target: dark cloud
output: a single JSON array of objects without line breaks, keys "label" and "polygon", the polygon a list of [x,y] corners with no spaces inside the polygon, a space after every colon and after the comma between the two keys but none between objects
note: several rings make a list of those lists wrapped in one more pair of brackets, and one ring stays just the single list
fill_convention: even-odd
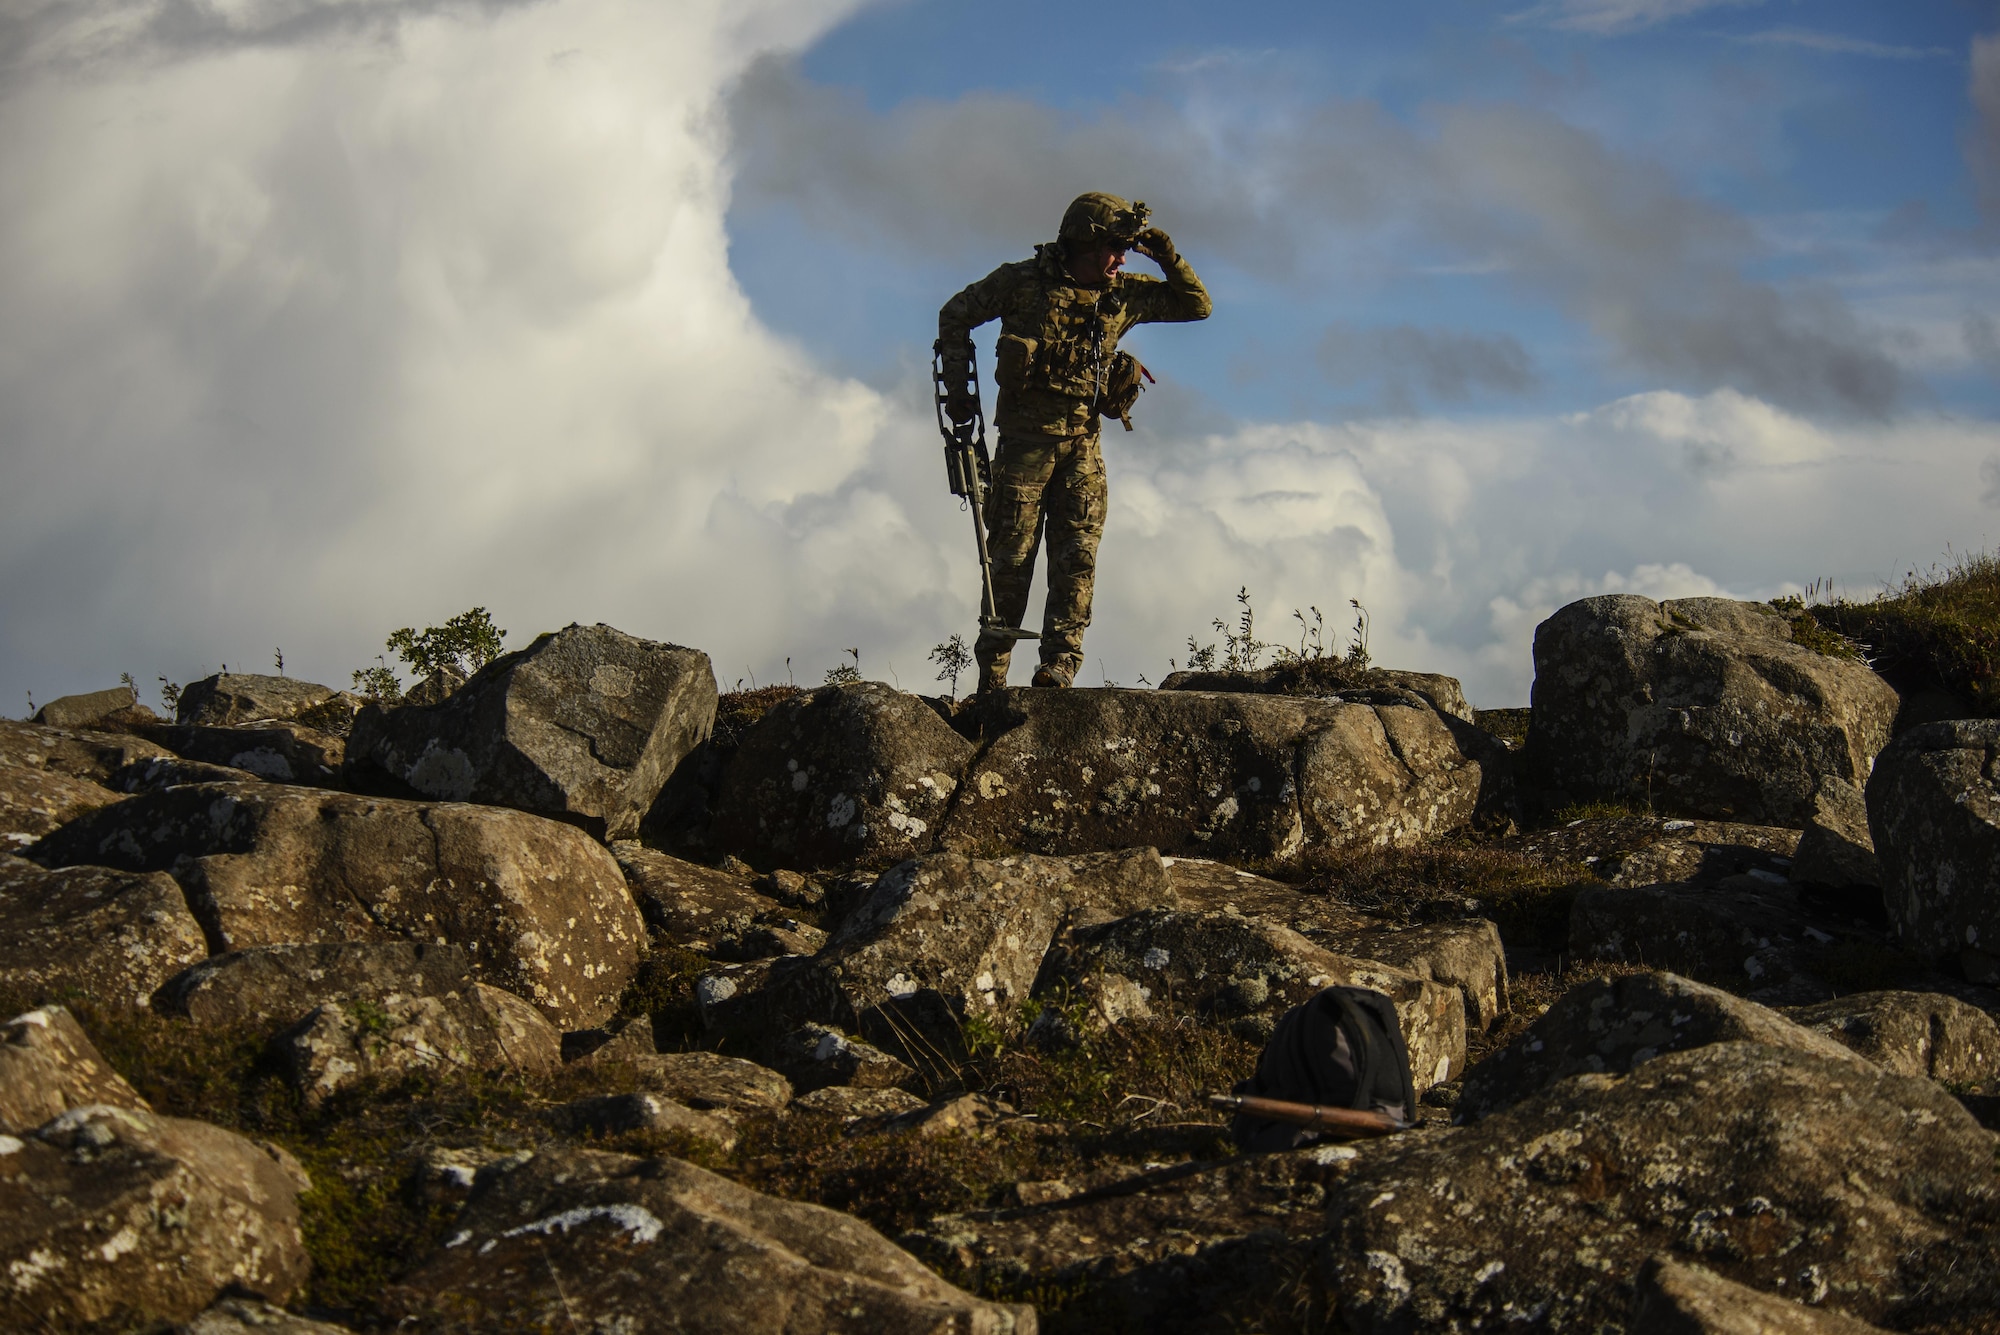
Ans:
[{"label": "dark cloud", "polygon": [[1358,99],[1258,108],[1230,115],[1206,105],[1198,115],[1163,99],[1132,99],[1084,116],[984,92],[950,102],[913,101],[879,113],[850,93],[809,83],[792,64],[770,59],[751,68],[730,98],[740,208],[784,207],[855,242],[964,260],[1050,235],[1066,200],[1084,189],[1107,189],[1148,200],[1188,253],[1217,258],[1271,282],[1339,281],[1407,268],[1411,254],[1444,249],[1582,320],[1626,367],[1697,389],[1729,386],[1795,407],[1882,416],[1898,403],[1906,387],[1896,365],[1836,294],[1762,284],[1746,274],[1765,252],[1746,220],[1688,192],[1659,166],[1613,153],[1598,138],[1539,111],[1489,106],[1444,108],[1417,126]]},{"label": "dark cloud", "polygon": [[1380,379],[1389,408],[1403,412],[1414,411],[1420,395],[1450,403],[1464,403],[1482,391],[1517,394],[1532,390],[1539,381],[1533,359],[1521,343],[1509,334],[1477,334],[1404,325],[1370,328],[1339,324],[1329,327],[1318,346],[1320,364],[1331,383],[1346,386]]},{"label": "dark cloud", "polygon": [[1974,38],[1971,50],[1969,93],[1975,112],[1975,119],[1966,139],[1967,155],[1983,211],[1989,225],[2000,225],[2000,34]]}]

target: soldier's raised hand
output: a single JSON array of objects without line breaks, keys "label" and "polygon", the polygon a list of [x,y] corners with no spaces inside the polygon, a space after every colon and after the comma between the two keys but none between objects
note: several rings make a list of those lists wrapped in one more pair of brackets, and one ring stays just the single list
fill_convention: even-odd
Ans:
[{"label": "soldier's raised hand", "polygon": [[1134,240],[1133,247],[1141,254],[1164,266],[1177,256],[1171,239],[1162,228],[1150,227],[1139,233]]}]

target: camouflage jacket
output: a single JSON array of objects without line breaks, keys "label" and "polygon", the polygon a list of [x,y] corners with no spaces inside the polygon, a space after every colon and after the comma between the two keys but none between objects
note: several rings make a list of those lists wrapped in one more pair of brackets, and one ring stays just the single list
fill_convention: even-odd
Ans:
[{"label": "camouflage jacket", "polygon": [[1074,435],[1096,426],[1092,406],[1121,335],[1136,323],[1200,321],[1212,312],[1210,297],[1190,266],[1177,255],[1165,266],[1166,280],[1120,272],[1103,288],[1079,288],[1068,275],[1056,244],[1038,246],[1034,258],[1004,265],[952,297],[939,313],[940,349],[947,358],[971,356],[973,329],[998,317],[1002,322],[994,372],[1000,395],[992,421],[1001,434]]}]

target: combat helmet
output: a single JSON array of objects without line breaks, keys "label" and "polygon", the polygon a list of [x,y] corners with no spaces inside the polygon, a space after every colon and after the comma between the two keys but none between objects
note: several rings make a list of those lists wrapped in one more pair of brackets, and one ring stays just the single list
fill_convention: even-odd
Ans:
[{"label": "combat helmet", "polygon": [[1068,207],[1062,219],[1059,238],[1065,247],[1090,246],[1107,242],[1129,246],[1147,225],[1150,210],[1144,202],[1131,203],[1117,196],[1101,192],[1087,192],[1077,197]]}]

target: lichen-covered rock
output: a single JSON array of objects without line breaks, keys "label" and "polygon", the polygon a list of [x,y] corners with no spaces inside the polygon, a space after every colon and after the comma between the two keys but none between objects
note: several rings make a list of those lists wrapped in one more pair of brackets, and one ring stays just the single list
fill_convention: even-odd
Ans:
[{"label": "lichen-covered rock", "polygon": [[708,1143],[726,1151],[736,1145],[736,1131],[729,1120],[692,1109],[676,1100],[645,1091],[584,1097],[550,1110],[551,1119],[572,1134],[601,1137],[640,1131],[670,1132]]},{"label": "lichen-covered rock", "polygon": [[607,1017],[636,964],[645,929],[616,862],[602,846],[571,825],[499,808],[374,798],[273,784],[223,784],[180,787],[140,796],[71,824],[36,847],[36,859],[55,865],[91,864],[174,874],[215,950],[292,943],[405,940],[461,946],[472,956],[479,978],[530,999],[561,1028],[580,1028]]},{"label": "lichen-covered rock", "polygon": [[671,943],[700,953],[713,954],[749,934],[763,919],[780,911],[779,901],[755,889],[750,878],[689,862],[646,847],[634,841],[620,841],[610,845],[649,929]]},{"label": "lichen-covered rock", "polygon": [[133,709],[137,703],[136,695],[130,686],[122,685],[99,691],[62,696],[40,707],[33,716],[33,723],[62,728],[89,728],[110,715]]},{"label": "lichen-covered rock", "polygon": [[709,659],[699,651],[632,637],[605,625],[572,625],[489,663],[440,704],[364,710],[356,717],[347,747],[349,782],[415,796],[512,807],[576,823],[603,838],[633,837],[675,768],[708,736],[714,722],[717,690]]},{"label": "lichen-covered rock", "polygon": [[1650,1258],[1635,1280],[1636,1300],[1626,1335],[1872,1335],[1881,1329],[1836,1311],[1808,1306],[1735,1283],[1702,1267],[1682,1264],[1663,1254]]},{"label": "lichen-covered rock", "polygon": [[833,1086],[880,1089],[896,1086],[917,1075],[914,1068],[861,1039],[824,1025],[808,1023],[788,1034],[771,1053],[772,1064],[785,1073],[797,1091],[811,1091]]},{"label": "lichen-covered rock", "polygon": [[451,1241],[383,1296],[386,1313],[441,1332],[579,1328],[647,1335],[651,1332],[850,1332],[854,1335],[1033,1335],[1037,1324],[1032,1309],[983,1301],[952,1287],[860,1221],[824,1208],[765,1196],[681,1161],[580,1151],[544,1151],[518,1166],[483,1169]]},{"label": "lichen-covered rock", "polygon": [[134,762],[118,771],[108,785],[117,792],[128,795],[155,791],[186,784],[252,782],[265,781],[263,776],[244,770],[170,755]]},{"label": "lichen-covered rock", "polygon": [[211,727],[230,727],[248,723],[294,719],[338,694],[333,688],[287,677],[252,674],[219,673],[187,684],[178,697],[175,709],[175,723]]},{"label": "lichen-covered rock", "polygon": [[712,833],[717,846],[761,867],[881,866],[931,852],[939,823],[975,750],[920,698],[871,681],[825,687],[776,705],[746,732],[721,778]]},{"label": "lichen-covered rock", "polygon": [[0,855],[0,989],[36,1002],[76,995],[107,1005],[141,1007],[168,977],[208,955],[208,946],[178,884],[162,873],[132,873],[86,866],[50,870],[13,856]]},{"label": "lichen-covered rock", "polygon": [[1645,886],[1671,882],[1718,883],[1733,876],[1746,875],[1774,886],[1789,880],[1793,856],[1802,835],[1796,829],[1729,822],[1677,819],[1657,821],[1648,842],[1598,858],[1591,864],[1594,874],[1615,885]]},{"label": "lichen-covered rock", "polygon": [[1989,1014],[1955,998],[1937,993],[1882,991],[1851,995],[1789,1011],[1791,1021],[1828,1036],[1881,1066],[1905,1075],[1924,1076],[1950,1086],[1983,1089],[2000,1080],[2000,1027]]},{"label": "lichen-covered rock", "polygon": [[1766,1004],[1803,1004],[1827,998],[1833,989],[1814,974],[1821,947],[1834,943],[1835,935],[1817,926],[1800,901],[1798,891],[1780,876],[1767,879],[1737,876],[1712,885],[1686,884],[1589,886],[1579,891],[1572,905],[1569,941],[1570,954],[1580,959],[1622,960],[1655,966],[1741,991]]},{"label": "lichen-covered rock", "polygon": [[1996,775],[1994,756],[2000,753],[2000,719],[1967,719],[1927,724],[1902,733],[1880,756],[1866,789],[1868,815],[1881,867],[1884,905],[1904,947],[1926,961],[1959,963],[1976,982],[2000,981],[2000,871],[2000,775]]},{"label": "lichen-covered rock", "polygon": [[43,726],[0,718],[0,770],[26,769],[67,776],[101,786],[115,787],[114,776],[131,764],[148,759],[173,758],[170,750],[128,734]]},{"label": "lichen-covered rock", "polygon": [[1505,951],[1497,926],[1487,919],[1468,919],[1460,921],[1399,927],[1379,927],[1354,934],[1341,942],[1341,953],[1386,964],[1410,974],[1460,989],[1467,1025],[1490,1030],[1508,1009],[1508,976]]},{"label": "lichen-covered rock", "polygon": [[1838,889],[1881,886],[1881,871],[1868,821],[1865,793],[1854,783],[1829,775],[1823,778],[1814,798],[1813,807],[1790,868],[1793,881]]},{"label": "lichen-covered rock", "polygon": [[267,1029],[288,1026],[321,1004],[361,999],[370,1002],[398,996],[445,996],[469,992],[477,979],[472,956],[463,948],[404,941],[367,941],[265,946],[219,954],[169,978],[153,998],[153,1008],[161,1014],[184,1017],[204,1026]]},{"label": "lichen-covered rock", "polygon": [[248,1140],[212,1125],[94,1104],[64,1113],[24,1140],[12,1140],[0,1162],[0,1307],[17,1330],[138,1329],[195,1318],[227,1289],[284,1302],[306,1278],[310,1264],[298,1225],[297,1185],[277,1160]]},{"label": "lichen-covered rock", "polygon": [[1862,1061],[1846,1047],[1763,1006],[1670,973],[1647,973],[1593,981],[1571,989],[1511,1043],[1483,1059],[1467,1074],[1455,1112],[1459,1121],[1472,1121],[1495,1114],[1568,1077],[1581,1074],[1622,1074],[1663,1054],[1725,1042],[1745,1041],[1786,1048],[1836,1062]]},{"label": "lichen-covered rock", "polygon": [[1036,992],[1045,994],[1060,985],[1079,990],[1092,980],[1129,979],[1148,1000],[1168,1000],[1209,1013],[1255,1037],[1267,1038],[1278,1016],[1330,985],[1354,986],[1378,990],[1393,999],[1401,1023],[1418,1092],[1462,1074],[1466,1055],[1465,1011],[1459,991],[1376,961],[1334,955],[1288,929],[1232,914],[1148,911],[1070,932],[1042,969]]},{"label": "lichen-covered rock", "polygon": [[441,1073],[464,1070],[503,1069],[535,1074],[549,1073],[561,1065],[561,1035],[533,1006],[510,993],[474,981],[463,990],[439,995],[391,995],[330,1001],[316,1007],[271,1045],[287,1066],[292,1083],[309,1103],[317,1103],[357,1081],[390,1077],[424,1069]]},{"label": "lichen-covered rock", "polygon": [[2000,1177],[1995,1138],[1940,1087],[1859,1061],[1751,1042],[1724,1042],[1655,1057],[1626,1074],[1569,1078],[1474,1126],[1388,1138],[1330,1191],[1323,1274],[1343,1329],[1361,1335],[1420,1330],[1620,1330],[1633,1309],[1632,1278],[1647,1258],[1664,1250],[1697,1259],[1736,1282],[1898,1327],[1977,1328],[2000,1315]]},{"label": "lichen-covered rock", "polygon": [[0,765],[0,851],[22,849],[77,817],[120,801],[122,795],[95,783],[58,772]]},{"label": "lichen-covered rock", "polygon": [[20,1136],[71,1110],[98,1104],[146,1111],[149,1105],[102,1057],[73,1017],[64,1007],[48,1006],[24,1013],[0,1027],[0,1132]]},{"label": "lichen-covered rock", "polygon": [[964,852],[1017,846],[1056,855],[1149,844],[1177,857],[1290,859],[1307,847],[1407,845],[1470,823],[1487,777],[1480,760],[1465,749],[1478,731],[1453,719],[1460,736],[1422,696],[1387,689],[1341,704],[1307,697],[1104,689],[1056,691],[1015,690],[996,693],[979,708],[988,743],[966,774],[963,793],[946,820],[940,847]]},{"label": "lichen-covered rock", "polygon": [[1606,595],[1569,604],[1537,627],[1534,649],[1536,673],[1527,761],[1543,783],[1574,799],[1603,799],[1687,814],[1797,826],[1811,814],[1812,797],[1823,775],[1862,783],[1874,756],[1888,740],[1899,701],[1894,691],[1859,660],[1827,656],[1791,641],[1790,623],[1768,606],[1711,597],[1656,603],[1636,595]]},{"label": "lichen-covered rock", "polygon": [[[339,785],[346,744],[339,737],[296,722],[276,721],[257,726],[229,726],[185,724],[140,726],[139,733],[186,761],[243,771],[267,782],[324,787]],[[120,780],[136,777],[131,770],[120,774]]]},{"label": "lichen-covered rock", "polygon": [[1470,724],[1476,721],[1458,680],[1446,675],[1369,667],[1355,668],[1335,658],[1297,660],[1252,670],[1182,670],[1166,675],[1157,689],[1237,693],[1255,693],[1334,698],[1385,687],[1408,690],[1424,697],[1434,708]]},{"label": "lichen-covered rock", "polygon": [[175,1335],[352,1335],[347,1327],[298,1316],[267,1302],[233,1297],[223,1299],[191,1322],[177,1329]]},{"label": "lichen-covered rock", "polygon": [[937,1216],[898,1241],[971,1289],[1076,1294],[1044,1322],[1051,1331],[1211,1332],[1221,1330],[1320,1329],[1310,1309],[1301,1314],[1300,1278],[1310,1267],[1314,1241],[1324,1228],[1327,1185],[1345,1175],[1372,1144],[1243,1156],[1216,1164],[1156,1168],[1089,1190],[1054,1190],[1045,1204]]},{"label": "lichen-covered rock", "polygon": [[868,1088],[845,1085],[823,1087],[801,1095],[792,1103],[792,1109],[810,1114],[836,1118],[843,1122],[884,1121],[916,1111],[926,1106],[920,1097],[898,1088]]},{"label": "lichen-covered rock", "polygon": [[1157,852],[1148,848],[1065,859],[1024,856],[988,862],[945,853],[901,864],[884,875],[824,949],[811,959],[779,961],[756,987],[734,982],[704,1013],[720,1029],[774,1035],[809,1020],[858,1034],[904,1059],[911,1059],[912,1031],[946,1052],[957,1050],[966,1019],[1004,1020],[1028,998],[1050,942],[1064,925],[1083,916],[1106,918],[1169,902],[1173,894]]},{"label": "lichen-covered rock", "polygon": [[[652,1051],[652,1042],[613,1042],[580,1059],[579,1065],[614,1071],[640,1090],[661,1095],[698,1111],[731,1114],[780,1111],[792,1100],[793,1086],[781,1072],[745,1059],[703,1050],[667,1052]],[[649,1028],[643,1020],[624,1031],[629,1034]]]}]

